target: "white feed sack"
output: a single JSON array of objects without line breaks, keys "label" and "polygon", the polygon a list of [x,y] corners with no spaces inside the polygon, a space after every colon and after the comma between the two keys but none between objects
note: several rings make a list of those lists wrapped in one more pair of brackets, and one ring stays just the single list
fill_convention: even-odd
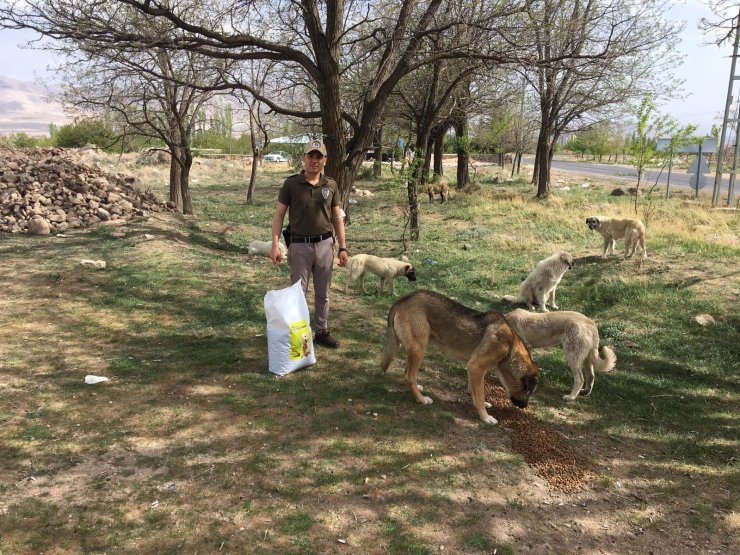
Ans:
[{"label": "white feed sack", "polygon": [[268,291],[264,298],[264,305],[267,322],[268,355],[269,371],[280,376],[284,375],[299,369],[315,364],[316,360],[313,345],[313,337],[309,323],[310,319],[308,306],[302,289],[300,279],[294,284],[286,289]]}]

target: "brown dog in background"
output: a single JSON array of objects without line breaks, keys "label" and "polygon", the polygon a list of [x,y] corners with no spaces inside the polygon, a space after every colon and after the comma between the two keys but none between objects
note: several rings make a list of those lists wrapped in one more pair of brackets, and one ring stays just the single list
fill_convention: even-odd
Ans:
[{"label": "brown dog in background", "polygon": [[487,413],[484,388],[485,377],[489,368],[506,390],[512,403],[519,408],[525,408],[538,383],[539,369],[532,359],[526,346],[500,313],[493,311],[482,313],[466,307],[440,294],[426,290],[419,290],[399,300],[393,304],[389,312],[381,369],[388,370],[400,344],[406,352],[405,382],[419,403],[432,404],[432,399],[421,394],[422,388],[417,383],[418,370],[429,344],[434,344],[443,352],[454,359],[465,364],[468,376],[468,390],[480,418],[484,423],[497,424],[496,419]]}]

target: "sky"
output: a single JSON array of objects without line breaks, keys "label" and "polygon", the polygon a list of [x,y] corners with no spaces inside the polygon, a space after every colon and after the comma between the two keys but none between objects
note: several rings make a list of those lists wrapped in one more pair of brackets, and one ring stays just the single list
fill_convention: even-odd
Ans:
[{"label": "sky", "polygon": [[[675,70],[676,76],[684,80],[683,93],[686,97],[662,103],[658,107],[658,112],[671,114],[683,125],[698,124],[698,133],[708,134],[713,123],[720,124],[725,108],[731,65],[732,43],[720,48],[713,44],[707,44],[709,38],[696,28],[701,17],[708,17],[712,13],[698,0],[678,0],[666,17],[687,22],[681,41],[680,49],[685,55],[684,63]],[[36,36],[28,31],[0,30],[0,128],[0,133],[23,132],[36,135],[48,133],[49,122],[61,125],[67,121],[61,106],[48,100],[46,93],[39,82],[48,79],[47,67],[55,65],[50,53],[20,47]],[[740,74],[740,62],[735,71]]]}]

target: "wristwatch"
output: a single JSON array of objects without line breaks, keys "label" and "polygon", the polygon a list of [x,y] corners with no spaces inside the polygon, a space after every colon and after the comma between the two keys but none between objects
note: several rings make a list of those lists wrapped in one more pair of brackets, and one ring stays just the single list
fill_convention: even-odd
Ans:
[{"label": "wristwatch", "polygon": [[343,252],[341,251],[348,252],[347,248],[345,247],[340,247],[338,250],[338,252]]}]

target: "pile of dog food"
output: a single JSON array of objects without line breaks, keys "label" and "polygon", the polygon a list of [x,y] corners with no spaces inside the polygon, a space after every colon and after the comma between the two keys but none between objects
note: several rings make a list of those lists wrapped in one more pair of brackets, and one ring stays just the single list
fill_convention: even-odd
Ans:
[{"label": "pile of dog food", "polygon": [[136,190],[134,178],[105,172],[96,165],[85,163],[74,158],[72,152],[58,148],[19,149],[0,147],[0,232],[40,234],[58,233],[74,228],[85,228],[108,220],[126,220],[134,216],[146,216],[151,212],[172,211],[172,207],[160,201],[150,193]]},{"label": "pile of dog food", "polygon": [[543,425],[525,410],[518,409],[512,405],[505,391],[500,385],[487,382],[485,386],[485,399],[493,405],[488,412],[497,419],[501,427],[509,432],[513,449],[523,457],[552,488],[567,492],[577,491],[584,481],[592,475],[589,462],[583,455],[566,444],[563,437],[556,431]]}]

